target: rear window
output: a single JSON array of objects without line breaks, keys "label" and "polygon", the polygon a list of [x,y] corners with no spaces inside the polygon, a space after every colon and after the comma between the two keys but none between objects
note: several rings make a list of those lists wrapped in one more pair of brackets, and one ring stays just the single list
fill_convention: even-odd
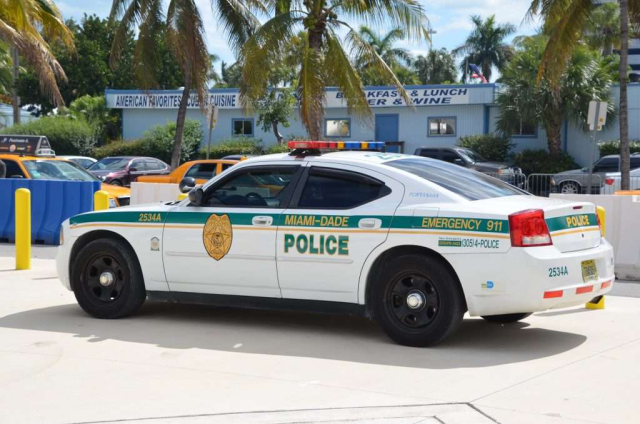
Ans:
[{"label": "rear window", "polygon": [[469,200],[479,200],[500,197],[529,194],[505,182],[481,173],[459,166],[440,161],[416,157],[385,162],[386,166],[398,169],[420,177]]}]

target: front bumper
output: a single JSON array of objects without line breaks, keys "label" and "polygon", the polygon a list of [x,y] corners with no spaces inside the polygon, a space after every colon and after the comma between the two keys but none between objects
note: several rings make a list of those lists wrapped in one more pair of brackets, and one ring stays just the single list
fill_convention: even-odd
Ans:
[{"label": "front bumper", "polygon": [[[572,252],[561,253],[555,246],[524,248],[512,248],[504,254],[456,255],[448,256],[462,283],[470,315],[475,316],[544,311],[550,309],[576,306],[587,302],[597,296],[610,292],[615,279],[613,249],[603,238],[599,247]],[[598,279],[584,282],[582,275],[582,261],[594,260],[598,271]],[[566,267],[567,273],[560,276],[550,276],[550,269]],[[501,263],[496,267],[496,260]]]},{"label": "front bumper", "polygon": [[57,274],[60,281],[65,288],[71,291],[71,287],[69,271],[69,263],[71,247],[72,247],[77,238],[71,237],[68,222],[68,220],[63,223],[63,231],[66,236],[63,243],[58,247],[55,261],[56,263]]}]

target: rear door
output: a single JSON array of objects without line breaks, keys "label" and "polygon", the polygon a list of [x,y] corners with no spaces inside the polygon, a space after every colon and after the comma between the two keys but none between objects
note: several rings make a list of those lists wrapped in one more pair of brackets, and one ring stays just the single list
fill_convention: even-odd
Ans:
[{"label": "rear door", "polygon": [[308,167],[294,194],[291,206],[284,211],[279,220],[276,253],[279,284],[284,298],[318,300],[356,303],[359,277],[366,259],[373,250],[387,239],[391,219],[404,196],[404,186],[397,181],[382,174],[354,166],[323,164]]}]

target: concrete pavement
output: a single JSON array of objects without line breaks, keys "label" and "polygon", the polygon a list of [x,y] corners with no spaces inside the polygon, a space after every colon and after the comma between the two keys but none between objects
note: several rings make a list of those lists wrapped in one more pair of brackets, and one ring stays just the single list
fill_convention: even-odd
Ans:
[{"label": "concrete pavement", "polygon": [[113,322],[88,318],[57,280],[53,260],[34,258],[32,271],[13,271],[13,258],[0,254],[0,423],[83,423],[92,422],[181,423],[257,422],[262,423],[318,422],[433,423],[636,423],[640,412],[637,396],[640,391],[640,299],[607,295],[605,310],[571,309],[539,313],[516,325],[492,325],[480,319],[466,318],[459,332],[449,341],[432,349],[407,348],[391,343],[376,324],[360,318],[277,312],[230,310],[210,307],[147,302],[139,315]]}]

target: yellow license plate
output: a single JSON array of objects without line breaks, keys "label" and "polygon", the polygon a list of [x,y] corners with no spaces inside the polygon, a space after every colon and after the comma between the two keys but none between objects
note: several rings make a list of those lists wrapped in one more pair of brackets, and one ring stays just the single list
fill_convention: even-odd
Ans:
[{"label": "yellow license plate", "polygon": [[589,260],[585,261],[582,261],[581,265],[582,271],[583,281],[586,282],[598,279],[598,274],[596,265],[594,260]]}]

